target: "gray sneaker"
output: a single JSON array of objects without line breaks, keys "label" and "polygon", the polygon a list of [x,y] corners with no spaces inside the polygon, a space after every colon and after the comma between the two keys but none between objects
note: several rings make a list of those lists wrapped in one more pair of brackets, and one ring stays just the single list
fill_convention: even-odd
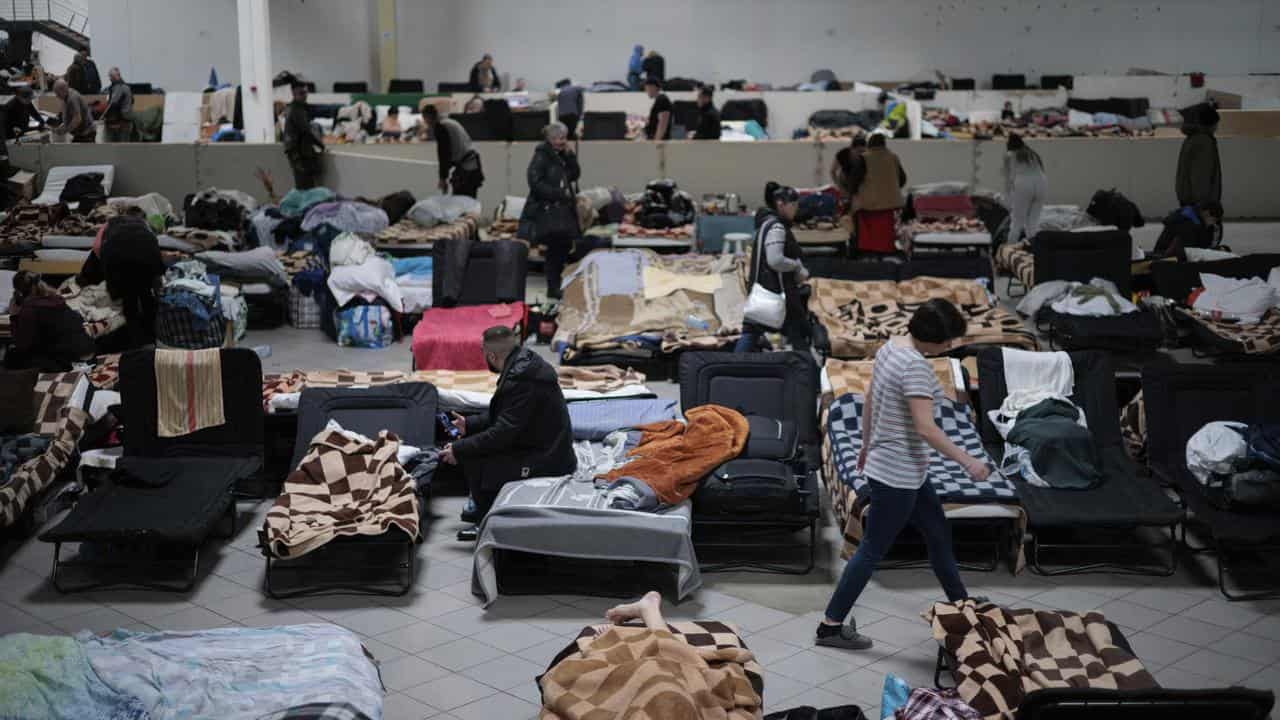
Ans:
[{"label": "gray sneaker", "polygon": [[855,623],[839,626],[839,631],[828,634],[816,633],[815,645],[850,650],[866,650],[871,648],[873,644],[872,639],[857,632]]}]

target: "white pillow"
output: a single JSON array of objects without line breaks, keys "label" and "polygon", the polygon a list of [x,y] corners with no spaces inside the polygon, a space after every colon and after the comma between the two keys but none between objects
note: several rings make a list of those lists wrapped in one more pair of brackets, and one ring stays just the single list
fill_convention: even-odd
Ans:
[{"label": "white pillow", "polygon": [[522,214],[526,199],[525,197],[511,196],[506,196],[503,202],[501,219],[508,220],[519,220]]},{"label": "white pillow", "polygon": [[390,307],[397,312],[404,312],[402,291],[396,283],[393,265],[384,258],[373,256],[360,265],[342,265],[333,267],[327,283],[340,307],[358,295],[372,294],[386,300]]}]

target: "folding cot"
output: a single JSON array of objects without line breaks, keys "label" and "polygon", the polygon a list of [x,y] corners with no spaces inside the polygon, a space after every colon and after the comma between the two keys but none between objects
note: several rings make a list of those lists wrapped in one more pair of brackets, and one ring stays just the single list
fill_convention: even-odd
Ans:
[{"label": "folding cot", "polygon": [[[338,527],[321,547],[305,554],[292,556],[270,520],[260,535],[262,552],[266,559],[265,592],[274,599],[335,592],[376,595],[403,595],[412,587],[415,575],[416,541],[430,495],[416,486],[418,517],[408,518],[395,506],[403,502],[403,494],[392,494],[375,507],[372,494],[342,498],[336,487],[346,479],[326,476],[330,485],[300,494],[325,498],[342,515]],[[331,421],[347,430],[372,439],[384,430],[395,434],[401,444],[425,450],[435,448],[435,416],[438,396],[435,387],[427,383],[413,382],[361,388],[310,388],[301,392],[291,471],[299,474],[286,481],[300,488],[312,479],[300,472],[314,442]],[[287,492],[276,499],[274,508],[291,509],[296,500]],[[377,534],[364,533],[373,517],[383,531]],[[281,575],[299,578],[298,582],[281,585]],[[332,580],[314,580],[314,576],[338,576]],[[305,513],[289,519],[305,523]],[[385,576],[388,569],[394,572],[390,580]],[[404,525],[412,525],[414,532],[409,532]]]},{"label": "folding cot", "polygon": [[[251,477],[260,468],[263,449],[262,373],[259,357],[249,349],[221,349],[220,354],[224,423],[176,437],[160,437],[155,349],[130,352],[121,358],[118,385],[121,394],[124,456],[105,483],[84,497],[57,526],[41,534],[40,540],[55,543],[52,582],[61,593],[124,585],[156,590],[185,591],[194,586],[199,573],[200,548],[226,515],[234,533],[235,505],[232,493],[236,481]],[[60,552],[64,543],[81,543],[81,556],[89,543],[90,555],[114,555],[129,550],[118,545],[171,546],[190,553],[190,565],[176,566],[159,562],[103,562],[97,559],[63,560]],[[79,568],[183,571],[183,578],[175,583],[118,574],[68,587],[61,576],[69,568]],[[181,401],[184,407],[193,410],[194,394]]]},{"label": "folding cot", "polygon": [[433,249],[433,307],[424,311],[413,331],[412,352],[414,368],[426,370],[442,369],[465,370],[485,369],[480,336],[486,328],[501,324],[513,327],[523,334],[527,331],[528,309],[525,301],[527,265],[527,248],[513,241],[476,242],[451,240],[437,243]]},{"label": "folding cot", "polygon": [[[1074,231],[1042,231],[1031,240],[1033,285],[1055,280],[1087,283],[1097,277],[1114,283],[1122,297],[1128,297],[1132,289],[1132,238],[1128,232],[1112,228],[1094,228]],[[1137,352],[1155,350],[1163,342],[1164,334],[1160,319],[1154,312],[1147,310],[1115,316],[1093,317],[1057,312],[1047,305],[1041,308],[1034,319],[1039,329],[1047,334],[1052,344],[1070,350],[1100,349]]]},{"label": "folding cot", "polygon": [[1225,597],[1234,600],[1280,596],[1273,578],[1268,591],[1242,591],[1228,587],[1229,575],[1239,575],[1237,561],[1253,553],[1271,561],[1280,547],[1280,512],[1273,509],[1226,509],[1210,501],[1205,489],[1187,469],[1185,448],[1190,437],[1206,424],[1215,421],[1237,421],[1251,424],[1280,422],[1280,368],[1274,364],[1180,364],[1170,361],[1147,364],[1143,369],[1142,382],[1146,413],[1149,463],[1154,476],[1174,487],[1192,514],[1188,522],[1206,531],[1209,543],[1202,551],[1217,554],[1219,588]]},{"label": "folding cot", "polygon": [[1280,309],[1272,308],[1265,313],[1258,323],[1243,324],[1233,320],[1216,318],[1196,312],[1187,307],[1187,299],[1194,289],[1201,286],[1200,274],[1209,274],[1241,279],[1256,277],[1266,280],[1274,267],[1280,267],[1280,254],[1255,254],[1233,259],[1205,262],[1174,262],[1153,264],[1151,270],[1156,292],[1175,303],[1175,312],[1190,330],[1189,344],[1197,355],[1236,355],[1257,356],[1272,355],[1280,351]]},{"label": "folding cot", "polygon": [[[1102,484],[1088,490],[1071,490],[1037,487],[1016,476],[1013,480],[1028,519],[1031,568],[1041,575],[1060,575],[1102,571],[1132,574],[1168,576],[1176,569],[1177,557],[1174,531],[1184,514],[1151,478],[1138,475],[1122,444],[1113,370],[1108,354],[1101,351],[1074,351],[1070,353],[1075,385],[1070,400],[1083,410],[1101,461]],[[1005,380],[1003,351],[989,347],[978,354],[980,433],[993,459],[1003,458],[1003,440],[985,411],[1000,408],[1008,392]],[[1139,548],[1168,551],[1168,559],[1153,567],[1140,562],[1128,564],[1107,560],[1084,562],[1066,567],[1049,567],[1041,556],[1042,551],[1069,551],[1076,555]],[[1055,536],[1064,533],[1125,534],[1119,544],[1058,542]],[[1132,536],[1143,529],[1161,530],[1168,528],[1171,538],[1155,543],[1144,542]]]},{"label": "folding cot", "polygon": [[[824,480],[836,522],[849,545],[860,542],[866,513],[871,509],[864,479],[853,468],[860,448],[861,406],[872,375],[872,361],[845,361],[828,359],[823,367],[822,466]],[[948,521],[969,531],[955,543],[962,548],[974,547],[983,559],[979,562],[965,561],[964,567],[987,572],[996,569],[1010,539],[1021,535],[1027,521],[1016,489],[1010,481],[994,475],[981,484],[973,481],[957,466],[934,452],[928,477],[943,504]],[[971,357],[963,362],[946,357],[930,360],[945,397],[937,409],[940,425],[954,442],[976,453],[986,453],[971,417],[972,399],[968,390],[976,365]],[[882,568],[909,568],[922,566],[926,561],[901,559],[882,562]]]},{"label": "folding cot", "polygon": [[[932,620],[935,636],[942,630],[934,679],[936,688],[957,687],[961,697],[985,717],[999,716],[1022,720],[1193,720],[1209,717],[1234,720],[1266,720],[1275,702],[1274,692],[1234,686],[1229,688],[1179,689],[1160,687],[1145,668],[1119,626],[1095,613],[1082,614],[1036,611],[975,605],[973,620],[941,603],[933,609],[946,608],[943,615]],[[1021,632],[1012,634],[1006,624],[1016,622]],[[950,684],[943,682],[944,673],[950,675]]]},{"label": "folding cot", "polygon": [[614,365],[634,367],[652,377],[673,375],[673,355],[684,350],[718,350],[734,343],[740,332],[745,295],[744,258],[732,256],[690,255],[661,255],[649,249],[596,250],[566,270],[557,331],[552,344],[564,365]]},{"label": "folding cot", "polygon": [[[703,482],[693,496],[695,547],[718,552],[805,549],[808,559],[798,565],[784,565],[749,557],[702,565],[705,572],[742,569],[805,575],[814,566],[819,505],[817,475],[820,440],[817,418],[818,373],[811,357],[795,351],[757,354],[687,352],[681,355],[679,369],[682,408],[685,412],[702,405],[717,404],[748,414],[779,421],[780,433],[784,424],[794,424],[797,443],[795,454],[788,459],[740,461],[764,465],[746,469],[739,478],[737,469],[729,471],[715,494],[710,479]],[[795,533],[807,530],[806,541],[795,542]]]},{"label": "folding cot", "polygon": [[844,359],[870,359],[882,344],[894,335],[905,334],[912,312],[927,300],[938,298],[947,299],[956,305],[968,322],[966,335],[958,342],[958,346],[1005,345],[1034,349],[1039,347],[1035,337],[1017,316],[997,306],[988,291],[974,281],[934,277],[916,277],[901,281],[852,281],[815,277],[810,280],[812,295],[809,302],[815,347],[826,356]]},{"label": "folding cot", "polygon": [[442,240],[459,239],[478,240],[478,216],[466,215],[457,220],[428,227],[421,224],[411,218],[405,217],[381,232],[373,239],[373,246],[379,250],[398,256],[409,256],[432,252],[435,243]]}]

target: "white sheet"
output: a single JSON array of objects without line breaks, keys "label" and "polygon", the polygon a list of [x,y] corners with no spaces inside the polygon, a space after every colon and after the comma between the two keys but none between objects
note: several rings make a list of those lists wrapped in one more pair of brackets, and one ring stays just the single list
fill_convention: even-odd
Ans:
[{"label": "white sheet", "polygon": [[343,306],[357,295],[368,293],[383,298],[395,312],[404,312],[403,294],[395,281],[394,269],[391,263],[382,257],[373,256],[359,265],[342,265],[333,267],[327,283],[339,306]]},{"label": "white sheet", "polygon": [[[80,174],[93,172],[102,173],[104,177],[102,183],[105,194],[110,195],[114,179],[114,165],[87,165],[85,166],[64,166],[51,168],[46,178],[41,194],[31,202],[37,205],[52,205],[60,202],[60,196],[68,181],[73,177]],[[75,208],[79,203],[69,203],[69,207]]]},{"label": "white sheet", "polygon": [[86,250],[64,249],[37,249],[34,252],[36,258],[41,261],[58,262],[83,262],[88,258],[90,251]]}]

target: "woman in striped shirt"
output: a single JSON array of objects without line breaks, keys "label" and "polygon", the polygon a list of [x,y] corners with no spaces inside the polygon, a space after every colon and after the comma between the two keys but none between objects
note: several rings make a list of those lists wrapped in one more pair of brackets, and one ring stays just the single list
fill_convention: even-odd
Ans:
[{"label": "woman in striped shirt", "polygon": [[866,477],[871,497],[871,507],[862,542],[844,570],[815,636],[817,645],[856,650],[871,648],[871,639],[858,633],[854,622],[843,624],[878,564],[889,551],[903,527],[911,522],[924,537],[931,565],[949,600],[956,601],[969,596],[960,576],[941,503],[926,476],[932,450],[958,463],[977,480],[984,480],[991,471],[984,461],[970,456],[948,438],[934,420],[934,404],[943,394],[927,356],[946,352],[954,340],[965,334],[966,320],[952,303],[939,298],[924,303],[911,317],[908,336],[891,338],[876,354],[871,381],[866,393],[861,423],[862,442],[856,470]]}]

